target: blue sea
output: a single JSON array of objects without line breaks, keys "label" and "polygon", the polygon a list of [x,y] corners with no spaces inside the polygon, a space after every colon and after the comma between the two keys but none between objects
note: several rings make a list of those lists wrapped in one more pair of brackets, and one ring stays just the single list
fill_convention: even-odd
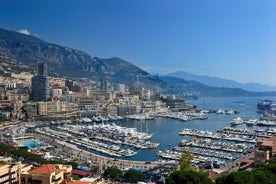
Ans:
[{"label": "blue sea", "polygon": [[[135,128],[139,131],[154,134],[150,141],[160,143],[160,146],[155,149],[147,150],[137,150],[138,154],[130,158],[125,159],[144,161],[155,161],[160,159],[160,157],[156,156],[157,151],[160,150],[165,151],[166,149],[171,150],[184,138],[178,134],[185,128],[201,130],[207,130],[215,133],[218,129],[229,126],[230,121],[239,116],[245,119],[258,118],[260,116],[256,113],[257,107],[257,103],[264,99],[268,99],[275,100],[275,97],[222,97],[216,98],[210,97],[206,98],[201,98],[197,100],[186,101],[189,103],[197,105],[197,109],[202,110],[204,109],[209,110],[216,110],[220,109],[229,110],[236,110],[240,112],[239,114],[233,114],[229,115],[223,114],[207,114],[208,119],[204,120],[197,120],[185,122],[174,119],[164,118],[156,118],[153,120],[139,121],[131,120],[127,120],[119,122],[116,122],[116,124],[122,126]],[[246,125],[240,125],[236,128],[244,128],[253,129],[257,127],[246,127]]]}]

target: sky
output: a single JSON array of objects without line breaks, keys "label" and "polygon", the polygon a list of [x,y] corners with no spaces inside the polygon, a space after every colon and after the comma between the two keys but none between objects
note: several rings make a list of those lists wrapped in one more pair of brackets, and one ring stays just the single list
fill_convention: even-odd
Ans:
[{"label": "sky", "polygon": [[234,80],[238,82],[256,82],[276,86],[276,0],[270,0],[27,0],[0,0],[0,27],[36,36],[48,42],[84,51],[92,56],[104,58],[109,58],[114,56],[122,58],[151,73],[164,74],[180,71],[184,71],[195,74],[212,76]]}]

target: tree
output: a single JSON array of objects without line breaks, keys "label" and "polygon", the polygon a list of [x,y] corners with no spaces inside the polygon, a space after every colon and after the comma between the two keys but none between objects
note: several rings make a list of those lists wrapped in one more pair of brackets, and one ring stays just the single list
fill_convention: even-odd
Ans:
[{"label": "tree", "polygon": [[129,169],[126,173],[125,172],[124,179],[129,182],[136,183],[140,181],[144,181],[145,177],[146,176],[142,173],[138,171],[133,169]]},{"label": "tree", "polygon": [[275,176],[276,170],[276,165],[275,160],[272,160],[268,162],[268,165],[254,169],[250,171],[240,171],[231,173],[227,175],[221,176],[216,179],[216,184],[275,184],[276,182],[276,174]]},{"label": "tree", "polygon": [[170,174],[166,179],[166,184],[179,184],[183,183],[188,184],[211,184],[213,183],[211,179],[210,179],[206,173],[200,171],[196,171],[189,169],[184,169],[182,170],[176,170],[171,173]]},{"label": "tree", "polygon": [[187,152],[182,154],[180,160],[179,159],[180,164],[179,162],[180,166],[180,170],[189,169],[193,169],[192,165],[191,164],[192,159],[193,161],[193,156],[191,152]]},{"label": "tree", "polygon": [[268,162],[268,164],[276,163],[276,157],[272,157]]},{"label": "tree", "polygon": [[109,167],[111,168],[107,168],[104,172],[103,177],[106,179],[118,180],[119,179],[122,177],[122,171],[116,167]]},{"label": "tree", "polygon": [[[42,164],[46,164],[50,163],[55,164],[60,164],[63,162],[59,161],[50,161],[46,160],[39,155],[30,152],[29,153],[27,149],[21,148],[14,148],[14,147],[4,143],[0,143],[0,152],[6,152],[10,154],[14,157],[19,159],[20,158],[25,160],[23,161],[34,162],[40,165]],[[66,164],[72,165],[73,168],[75,168],[77,167],[77,163],[73,162],[70,162]]]},{"label": "tree", "polygon": [[255,184],[257,183],[262,184],[275,184],[276,182],[276,178],[275,176],[271,171],[262,169],[255,169],[257,170],[253,170],[252,173],[254,177]]},{"label": "tree", "polygon": [[76,169],[78,167],[78,163],[77,163],[73,161],[69,161],[71,162],[67,162],[67,164],[71,165],[73,169]]},{"label": "tree", "polygon": [[73,175],[71,176],[73,180],[80,180],[81,178],[81,177],[75,174],[71,174]]},{"label": "tree", "polygon": [[221,176],[217,178],[216,183],[217,184],[257,184],[257,182],[254,182],[254,177],[251,171],[236,171],[238,172],[233,172],[227,175]]}]

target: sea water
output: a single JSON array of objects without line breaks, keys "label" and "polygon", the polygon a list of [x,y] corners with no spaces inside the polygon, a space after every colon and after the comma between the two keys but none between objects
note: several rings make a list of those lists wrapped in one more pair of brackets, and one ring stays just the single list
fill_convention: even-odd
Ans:
[{"label": "sea water", "polygon": [[[200,130],[207,130],[215,133],[218,129],[223,128],[230,125],[230,121],[239,116],[245,119],[252,119],[259,118],[259,116],[256,112],[257,108],[257,103],[264,99],[268,99],[275,100],[275,97],[230,97],[228,98],[224,97],[216,98],[210,97],[206,98],[201,98],[198,100],[186,101],[189,103],[197,105],[197,109],[202,110],[204,109],[209,110],[217,110],[221,109],[226,110],[235,110],[239,111],[239,114],[229,114],[231,115],[211,113],[213,114],[207,114],[208,119],[204,120],[195,120],[186,122],[174,119],[164,118],[156,118],[153,120],[140,121],[132,120],[125,120],[120,122],[116,122],[116,124],[121,126],[135,128],[139,131],[148,133],[153,134],[151,141],[160,143],[160,146],[154,149],[144,150],[137,150],[138,152],[135,156],[128,158],[123,158],[126,159],[144,161],[155,161],[161,159],[156,154],[158,150],[165,151],[166,149],[171,150],[184,138],[178,134],[185,128]],[[255,127],[248,127],[244,124],[241,125],[237,126],[237,128],[244,128],[251,129]]]}]

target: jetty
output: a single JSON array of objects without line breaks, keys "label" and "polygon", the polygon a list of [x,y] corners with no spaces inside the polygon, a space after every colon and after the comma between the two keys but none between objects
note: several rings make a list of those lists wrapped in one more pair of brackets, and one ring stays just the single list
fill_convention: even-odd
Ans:
[{"label": "jetty", "polygon": [[67,124],[59,124],[58,126],[50,127],[40,127],[35,129],[36,133],[51,137],[51,138],[63,140],[67,142],[86,149],[94,151],[114,157],[128,157],[133,156],[138,153],[130,149],[121,149],[120,146],[125,145],[132,147],[136,149],[153,149],[159,146],[159,143],[154,143],[149,140],[153,135],[136,131],[136,129],[132,128],[121,127],[114,124],[111,125],[107,124],[81,125]]},{"label": "jetty", "polygon": [[230,141],[239,142],[251,143],[255,143],[257,141],[257,137],[256,136],[242,135],[233,134],[223,133],[213,133],[209,131],[198,130],[194,130],[186,128],[179,132],[179,135],[186,136],[194,136],[202,138],[206,138],[213,139]]}]

